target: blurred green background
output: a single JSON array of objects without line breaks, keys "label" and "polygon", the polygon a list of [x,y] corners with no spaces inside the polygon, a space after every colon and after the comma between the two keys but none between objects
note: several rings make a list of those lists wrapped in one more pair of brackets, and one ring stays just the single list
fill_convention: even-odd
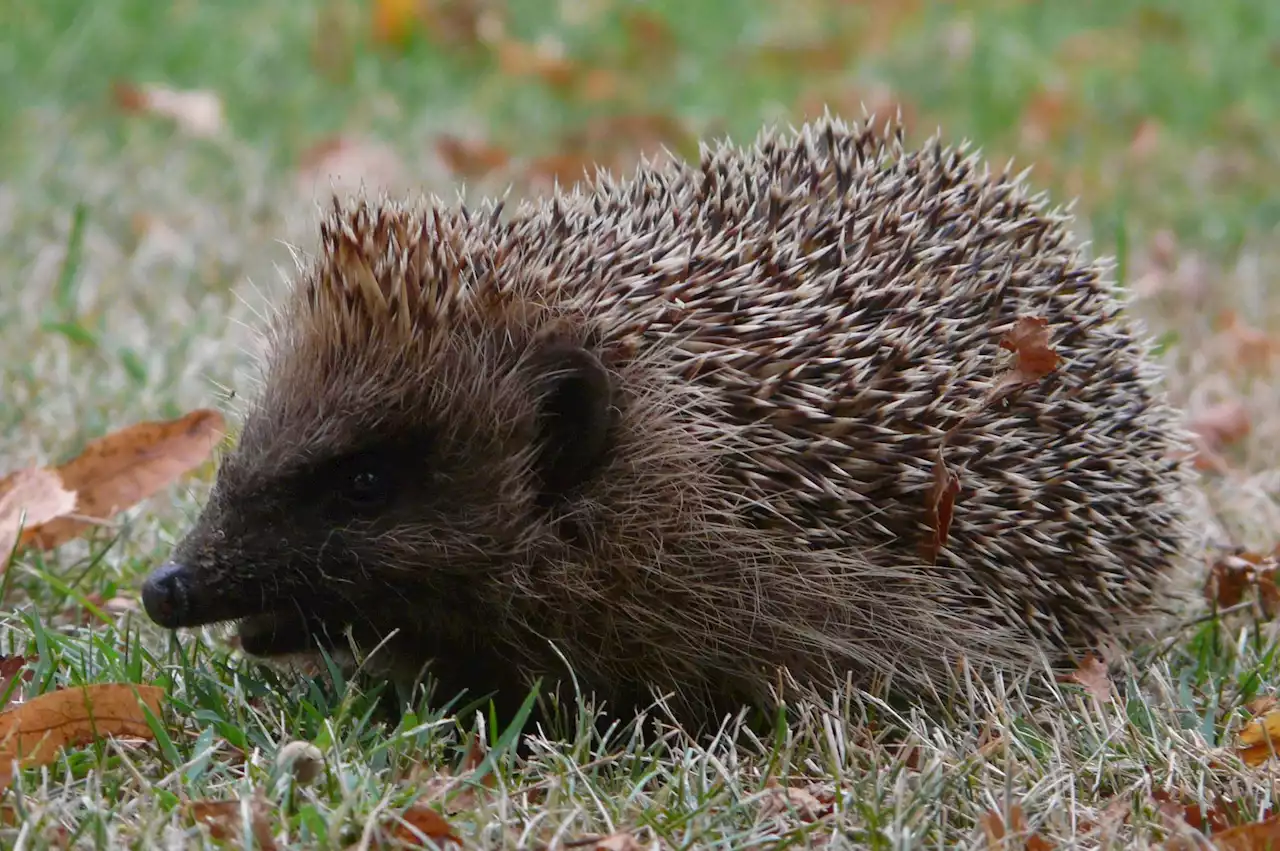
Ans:
[{"label": "blurred green background", "polygon": [[49,451],[51,417],[58,442],[137,416],[171,414],[208,402],[214,385],[239,386],[240,348],[253,342],[240,326],[290,268],[289,244],[306,248],[314,237],[315,205],[336,180],[410,192],[538,192],[597,163],[624,170],[637,154],[664,145],[691,156],[700,137],[729,135],[748,142],[763,124],[795,122],[829,109],[849,117],[901,109],[913,141],[939,131],[952,141],[971,139],[997,164],[1034,165],[1031,180],[1062,203],[1078,198],[1078,229],[1097,251],[1118,256],[1120,279],[1130,283],[1139,268],[1196,259],[1195,298],[1210,293],[1262,323],[1274,312],[1265,274],[1235,280],[1242,265],[1265,269],[1280,215],[1280,2],[1210,0],[939,3],[920,0],[683,0],[294,0],[290,2],[114,0],[1,1],[0,24],[0,271],[6,296],[0,303],[0,368],[6,388],[0,430],[15,452]]}]

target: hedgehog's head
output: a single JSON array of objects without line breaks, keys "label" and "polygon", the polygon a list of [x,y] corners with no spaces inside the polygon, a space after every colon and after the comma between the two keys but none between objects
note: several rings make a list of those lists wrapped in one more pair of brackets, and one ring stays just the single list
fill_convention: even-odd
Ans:
[{"label": "hedgehog's head", "polygon": [[[419,624],[440,642],[473,629],[485,600],[511,593],[505,566],[520,561],[558,528],[551,520],[608,463],[617,401],[611,375],[593,349],[588,329],[556,312],[528,286],[503,284],[481,237],[464,234],[465,222],[362,207],[326,222],[321,258],[277,320],[264,388],[246,420],[238,445],[223,461],[206,508],[170,560],[147,579],[142,598],[150,618],[171,629],[239,619],[242,646],[256,655],[296,652],[310,647],[317,627],[385,630],[385,624]],[[478,242],[459,251],[459,238]]]}]

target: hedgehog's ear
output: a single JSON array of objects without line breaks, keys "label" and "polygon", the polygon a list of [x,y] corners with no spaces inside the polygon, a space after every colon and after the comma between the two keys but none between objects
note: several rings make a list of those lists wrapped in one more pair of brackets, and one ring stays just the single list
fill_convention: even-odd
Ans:
[{"label": "hedgehog's ear", "polygon": [[599,358],[587,349],[558,335],[548,334],[538,341],[531,362],[539,406],[537,420],[537,468],[545,499],[553,500],[580,485],[595,472],[605,457],[613,418],[613,384],[608,371]]}]

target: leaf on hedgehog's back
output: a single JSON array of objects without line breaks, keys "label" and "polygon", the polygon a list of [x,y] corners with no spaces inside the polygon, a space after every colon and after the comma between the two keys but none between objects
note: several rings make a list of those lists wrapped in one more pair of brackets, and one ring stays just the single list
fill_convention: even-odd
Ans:
[{"label": "leaf on hedgehog's back", "polygon": [[0,777],[7,786],[12,764],[15,760],[22,768],[52,764],[62,748],[93,741],[104,736],[125,736],[150,740],[154,736],[143,707],[158,717],[164,690],[159,687],[121,682],[67,688],[37,696],[0,714]]},{"label": "leaf on hedgehog's back", "polygon": [[923,549],[926,560],[933,561],[941,549],[946,546],[953,517],[955,501],[961,487],[959,478],[946,464],[940,448],[934,467],[934,481],[926,499],[926,521],[934,536],[925,540]]},{"label": "leaf on hedgehog's back", "polygon": [[1000,340],[1000,347],[1015,352],[1015,365],[997,381],[989,397],[989,402],[993,402],[1017,389],[1036,382],[1056,369],[1061,358],[1050,345],[1047,320],[1041,317],[1019,316],[1011,330]]},{"label": "leaf on hedgehog's back", "polygon": [[104,520],[153,495],[205,461],[226,430],[223,417],[215,411],[201,409],[174,420],[141,422],[90,442],[79,456],[55,469],[65,488],[77,494],[76,514],[58,517],[23,531],[21,544],[50,549],[79,535],[95,521]]},{"label": "leaf on hedgehog's back", "polygon": [[27,468],[11,474],[0,480],[0,572],[7,568],[10,556],[19,540],[20,533],[73,511],[76,507],[76,493],[65,488],[61,477],[55,469]]}]

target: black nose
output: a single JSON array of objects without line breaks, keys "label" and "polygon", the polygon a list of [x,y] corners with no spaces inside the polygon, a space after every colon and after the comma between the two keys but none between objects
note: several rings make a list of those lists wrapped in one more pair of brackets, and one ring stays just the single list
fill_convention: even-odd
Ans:
[{"label": "black nose", "polygon": [[172,562],[166,562],[150,574],[143,584],[142,591],[142,602],[147,615],[160,626],[172,629],[182,625],[188,616],[188,580],[186,568],[182,565]]}]

